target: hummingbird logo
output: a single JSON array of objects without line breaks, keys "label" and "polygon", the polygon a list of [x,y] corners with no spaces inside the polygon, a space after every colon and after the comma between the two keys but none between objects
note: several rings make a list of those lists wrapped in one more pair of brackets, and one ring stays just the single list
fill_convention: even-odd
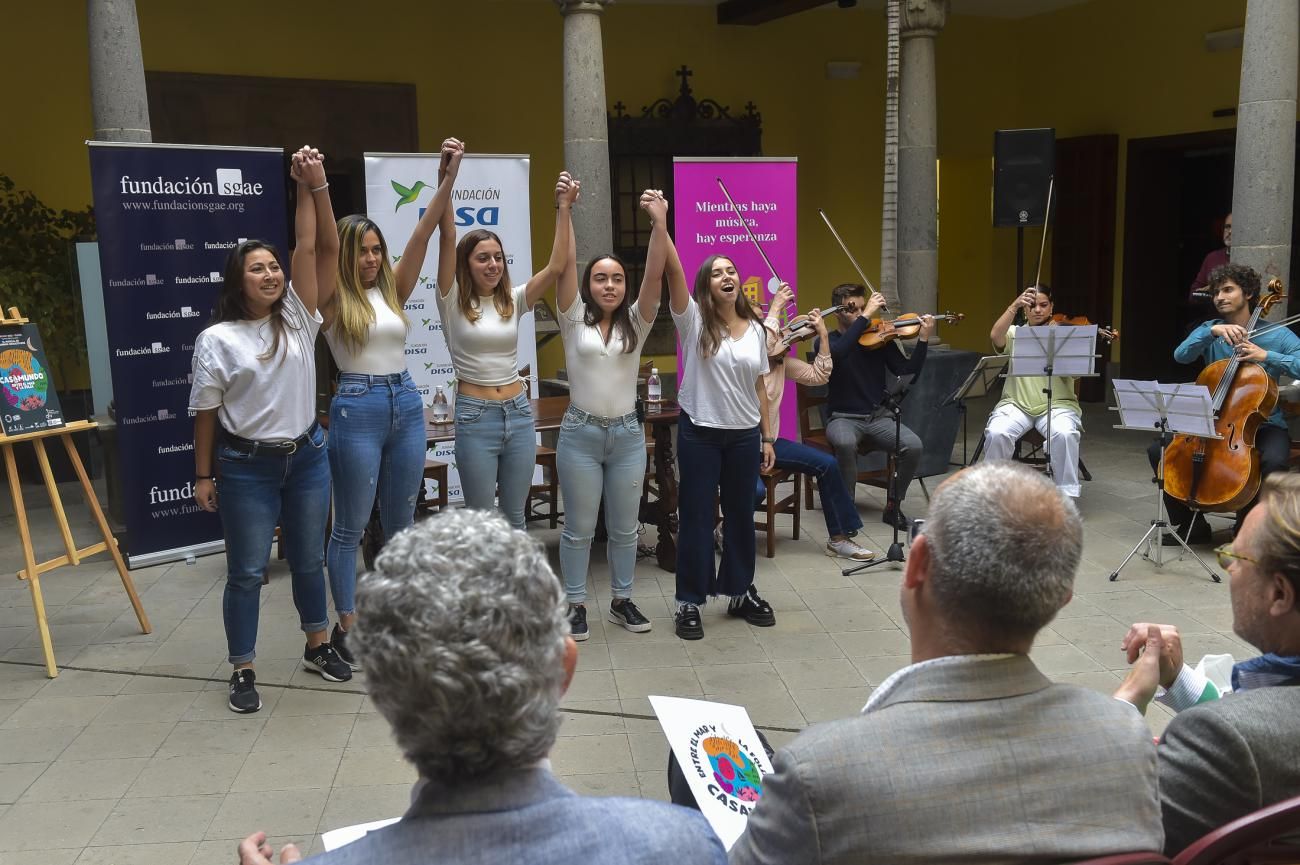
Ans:
[{"label": "hummingbird logo", "polygon": [[423,326],[428,327],[433,319],[422,318],[421,320],[423,324]]},{"label": "hummingbird logo", "polygon": [[401,206],[415,202],[423,189],[431,187],[423,181],[417,180],[412,187],[408,188],[394,180],[390,182],[392,187],[399,197],[394,210],[399,210]]},{"label": "hummingbird logo", "polygon": [[426,372],[432,369],[435,364],[431,362],[426,362],[425,364]]}]

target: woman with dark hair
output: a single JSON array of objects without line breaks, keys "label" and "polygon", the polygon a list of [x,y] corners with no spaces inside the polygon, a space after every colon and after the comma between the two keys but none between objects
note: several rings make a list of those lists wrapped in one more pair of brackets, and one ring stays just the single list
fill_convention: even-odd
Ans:
[{"label": "woman with dark hair", "polygon": [[364,215],[350,215],[338,221],[336,230],[331,212],[318,220],[318,246],[340,248],[337,278],[319,286],[319,301],[324,323],[322,330],[341,374],[330,409],[328,453],[334,492],[334,517],[327,554],[329,581],[339,621],[331,635],[331,644],[353,671],[361,668],[347,642],[347,633],[355,618],[356,551],[377,498],[385,541],[412,523],[427,448],[422,398],[407,368],[405,350],[408,321],[403,308],[417,283],[431,237],[446,210],[463,153],[463,143],[451,137],[441,147],[445,176],[411,235],[396,266],[391,265],[386,242],[378,226]]},{"label": "woman with dark hair", "polygon": [[547,264],[521,287],[512,286],[500,238],[491,231],[476,228],[458,241],[452,207],[442,214],[436,302],[456,373],[455,426],[456,461],[466,508],[492,510],[499,490],[500,509],[514,528],[525,529],[525,507],[536,458],[536,436],[529,394],[519,375],[517,353],[520,319],[561,275],[569,247],[570,210],[578,191],[567,172],[561,172],[555,187],[556,225],[552,252]]},{"label": "woman with dark hair", "polygon": [[287,286],[278,252],[266,242],[248,239],[229,254],[213,323],[196,338],[190,408],[195,414],[196,501],[203,510],[218,511],[218,482],[227,567],[223,614],[232,672],[228,705],[236,713],[251,713],[261,708],[253,671],[262,581],[277,524],[281,526],[292,577],[293,596],[307,640],[302,665],[330,681],[348,681],[352,672],[329,645],[323,554],[330,482],[323,429],[316,423],[314,341],[321,324],[316,287],[322,279],[333,279],[337,246],[319,256],[315,245],[317,212],[330,207],[322,160],[318,153],[306,147],[294,155],[291,175],[297,183],[296,243],[292,261],[294,282]]},{"label": "woman with dark hair", "polygon": [[[764,376],[769,371],[763,322],[745,298],[734,262],[726,256],[712,255],[703,262],[697,273],[692,297],[674,247],[669,242],[667,255],[670,307],[679,336],[683,368],[678,398],[681,411],[678,430],[679,496],[679,530],[677,551],[675,632],[681,639],[696,640],[704,637],[700,608],[711,594],[730,597],[727,613],[761,627],[775,625],[775,615],[753,586],[755,564],[754,493],[760,468],[771,468],[775,459]],[[724,523],[721,566],[715,573],[712,532],[715,496],[720,498]]]},{"label": "woman with dark hair", "polygon": [[640,353],[652,328],[658,307],[665,257],[667,203],[658,191],[646,190],[639,203],[650,216],[652,227],[643,279],[635,306],[626,283],[626,266],[612,253],[592,259],[578,284],[575,241],[570,228],[568,261],[557,288],[557,304],[570,386],[570,405],[563,419],[557,447],[557,468],[565,509],[565,523],[560,542],[560,562],[566,590],[572,635],[578,641],[589,638],[585,604],[591,545],[603,497],[612,600],[607,619],[635,633],[650,631],[651,623],[631,601],[641,489],[646,459],[644,432],[634,409]]}]

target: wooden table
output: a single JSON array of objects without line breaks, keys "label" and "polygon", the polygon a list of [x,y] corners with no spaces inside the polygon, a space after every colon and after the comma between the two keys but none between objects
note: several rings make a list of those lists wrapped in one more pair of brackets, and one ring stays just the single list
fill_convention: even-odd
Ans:
[{"label": "wooden table", "polygon": [[[651,437],[655,444],[654,461],[655,482],[658,492],[658,499],[650,502],[644,498],[639,517],[642,522],[655,524],[658,531],[656,558],[660,568],[675,573],[676,551],[678,487],[674,464],[672,429],[679,419],[680,411],[676,403],[666,402],[656,407],[647,407],[646,421],[651,431]],[[537,433],[558,431],[569,404],[567,395],[530,399]],[[454,423],[437,424],[433,422],[431,409],[425,409],[428,448],[455,439]]]}]

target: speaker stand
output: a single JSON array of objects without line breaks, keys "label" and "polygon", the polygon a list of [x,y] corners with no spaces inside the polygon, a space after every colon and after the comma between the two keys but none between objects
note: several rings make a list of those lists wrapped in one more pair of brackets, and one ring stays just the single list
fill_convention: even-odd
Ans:
[{"label": "speaker stand", "polygon": [[1017,242],[1016,263],[1017,261],[1015,290],[1017,294],[1024,292],[1024,278],[1023,274],[1024,262],[1023,252],[1024,252],[1024,226],[1017,226]]}]

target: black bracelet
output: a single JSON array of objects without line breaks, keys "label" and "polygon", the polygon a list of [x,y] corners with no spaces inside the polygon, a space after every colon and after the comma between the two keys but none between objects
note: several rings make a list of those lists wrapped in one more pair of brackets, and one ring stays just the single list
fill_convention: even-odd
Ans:
[{"label": "black bracelet", "polygon": [[760,440],[765,444],[774,444],[777,439],[773,438],[764,437]]},{"label": "black bracelet", "polygon": [[196,475],[196,480],[209,480],[214,481],[218,478],[214,475]]}]

